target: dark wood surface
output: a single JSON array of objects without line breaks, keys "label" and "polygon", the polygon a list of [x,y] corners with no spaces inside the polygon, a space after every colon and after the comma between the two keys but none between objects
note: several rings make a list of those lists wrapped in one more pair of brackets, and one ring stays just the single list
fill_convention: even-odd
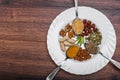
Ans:
[{"label": "dark wood surface", "polygon": [[[52,21],[57,15],[63,11],[68,8],[73,7],[73,0],[0,0],[0,80],[45,80],[46,77],[56,66],[52,60],[51,59],[48,53],[47,48],[46,40],[47,32]],[[113,57],[114,60],[120,61],[120,0],[79,0],[79,5],[82,6],[88,6],[93,7],[99,10],[105,14],[110,20],[114,26],[116,32],[117,38],[117,44],[115,53]],[[120,70],[116,69],[110,62],[108,65],[101,70],[93,74],[88,75],[84,76],[78,76],[70,74],[62,70],[57,75],[54,80],[120,80]]]}]

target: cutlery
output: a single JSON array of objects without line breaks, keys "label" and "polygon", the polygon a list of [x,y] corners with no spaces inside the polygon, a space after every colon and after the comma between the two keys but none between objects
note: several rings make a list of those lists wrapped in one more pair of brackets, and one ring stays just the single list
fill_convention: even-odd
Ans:
[{"label": "cutlery", "polygon": [[119,69],[120,69],[120,62],[117,61],[111,58],[110,60],[108,57],[104,56],[102,52],[99,51],[98,53],[102,55],[102,56],[108,60],[115,66]]},{"label": "cutlery", "polygon": [[[47,77],[46,80],[52,80],[60,69],[62,65],[60,65],[52,71]],[[75,10],[76,18],[74,19],[79,19],[78,16],[78,6],[77,8],[78,4],[77,5],[78,1],[79,0],[74,0],[75,6]],[[66,55],[66,59],[64,60],[65,62],[68,58]]]},{"label": "cutlery", "polygon": [[[62,61],[62,63],[56,68],[47,76],[46,80],[52,80],[60,69],[61,67],[64,64],[65,61],[71,57],[68,57],[66,52],[66,58]],[[79,48],[79,46],[75,44],[74,44],[74,46],[77,46]],[[78,51],[79,51],[79,50]],[[67,52],[67,51],[66,51]],[[72,57],[71,58],[72,58]]]},{"label": "cutlery", "polygon": [[[117,61],[111,58],[111,59],[107,57],[101,52],[99,46],[98,48],[98,52],[96,52],[111,62],[113,65],[119,69],[120,69],[120,62]],[[84,45],[86,49],[86,42]]]},{"label": "cutlery", "polygon": [[[84,25],[82,21],[78,16],[78,0],[74,0],[75,6],[75,14],[76,16],[72,23],[72,29],[75,34],[76,35],[80,35],[81,34],[81,30],[82,30],[84,29]],[[81,29],[80,31],[77,29]],[[76,30],[77,30],[77,31],[76,32]]]}]

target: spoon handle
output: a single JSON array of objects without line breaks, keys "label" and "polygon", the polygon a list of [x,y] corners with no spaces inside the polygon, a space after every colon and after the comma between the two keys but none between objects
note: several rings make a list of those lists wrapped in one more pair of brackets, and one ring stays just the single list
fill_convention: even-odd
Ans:
[{"label": "spoon handle", "polygon": [[47,77],[46,80],[52,80],[60,69],[61,65],[59,66],[52,71]]},{"label": "spoon handle", "polygon": [[78,16],[78,0],[74,0],[75,6],[75,12],[77,18]]},{"label": "spoon handle", "polygon": [[119,69],[120,69],[120,62],[119,62],[115,60],[111,59],[111,61],[114,65],[115,66]]},{"label": "spoon handle", "polygon": [[111,61],[112,64],[113,62],[113,65],[117,67],[119,70],[120,68],[120,62],[116,61],[117,60],[110,59],[102,54],[103,53],[99,52],[103,57]]}]

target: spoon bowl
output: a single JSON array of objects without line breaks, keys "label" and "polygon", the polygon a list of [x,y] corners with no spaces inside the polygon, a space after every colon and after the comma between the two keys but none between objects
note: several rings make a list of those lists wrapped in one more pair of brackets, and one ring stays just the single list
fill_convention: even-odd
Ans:
[{"label": "spoon bowl", "polygon": [[74,0],[75,4],[75,14],[76,16],[72,23],[72,29],[75,34],[76,35],[80,35],[82,32],[84,28],[84,25],[80,18],[78,16],[78,0]]}]

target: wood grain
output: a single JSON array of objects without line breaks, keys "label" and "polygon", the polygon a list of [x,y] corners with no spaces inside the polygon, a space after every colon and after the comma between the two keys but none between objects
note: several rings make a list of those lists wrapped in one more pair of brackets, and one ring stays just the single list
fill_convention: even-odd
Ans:
[{"label": "wood grain", "polygon": [[[73,4],[73,0],[0,0],[0,80],[45,80],[46,77],[56,66],[52,60],[51,59],[48,53],[47,48],[46,40],[47,32],[52,21],[56,16],[66,9],[74,6]],[[117,44],[115,53],[113,57],[114,60],[120,61],[120,28],[119,30],[120,24],[120,0],[79,0],[79,5],[82,6],[88,6],[93,7],[99,10],[103,13],[109,18],[113,25],[116,32],[117,38]],[[108,65],[101,70],[93,74],[84,76],[79,76],[70,74],[62,70],[57,75],[54,80],[120,80],[120,70],[116,69],[110,62]]]}]

